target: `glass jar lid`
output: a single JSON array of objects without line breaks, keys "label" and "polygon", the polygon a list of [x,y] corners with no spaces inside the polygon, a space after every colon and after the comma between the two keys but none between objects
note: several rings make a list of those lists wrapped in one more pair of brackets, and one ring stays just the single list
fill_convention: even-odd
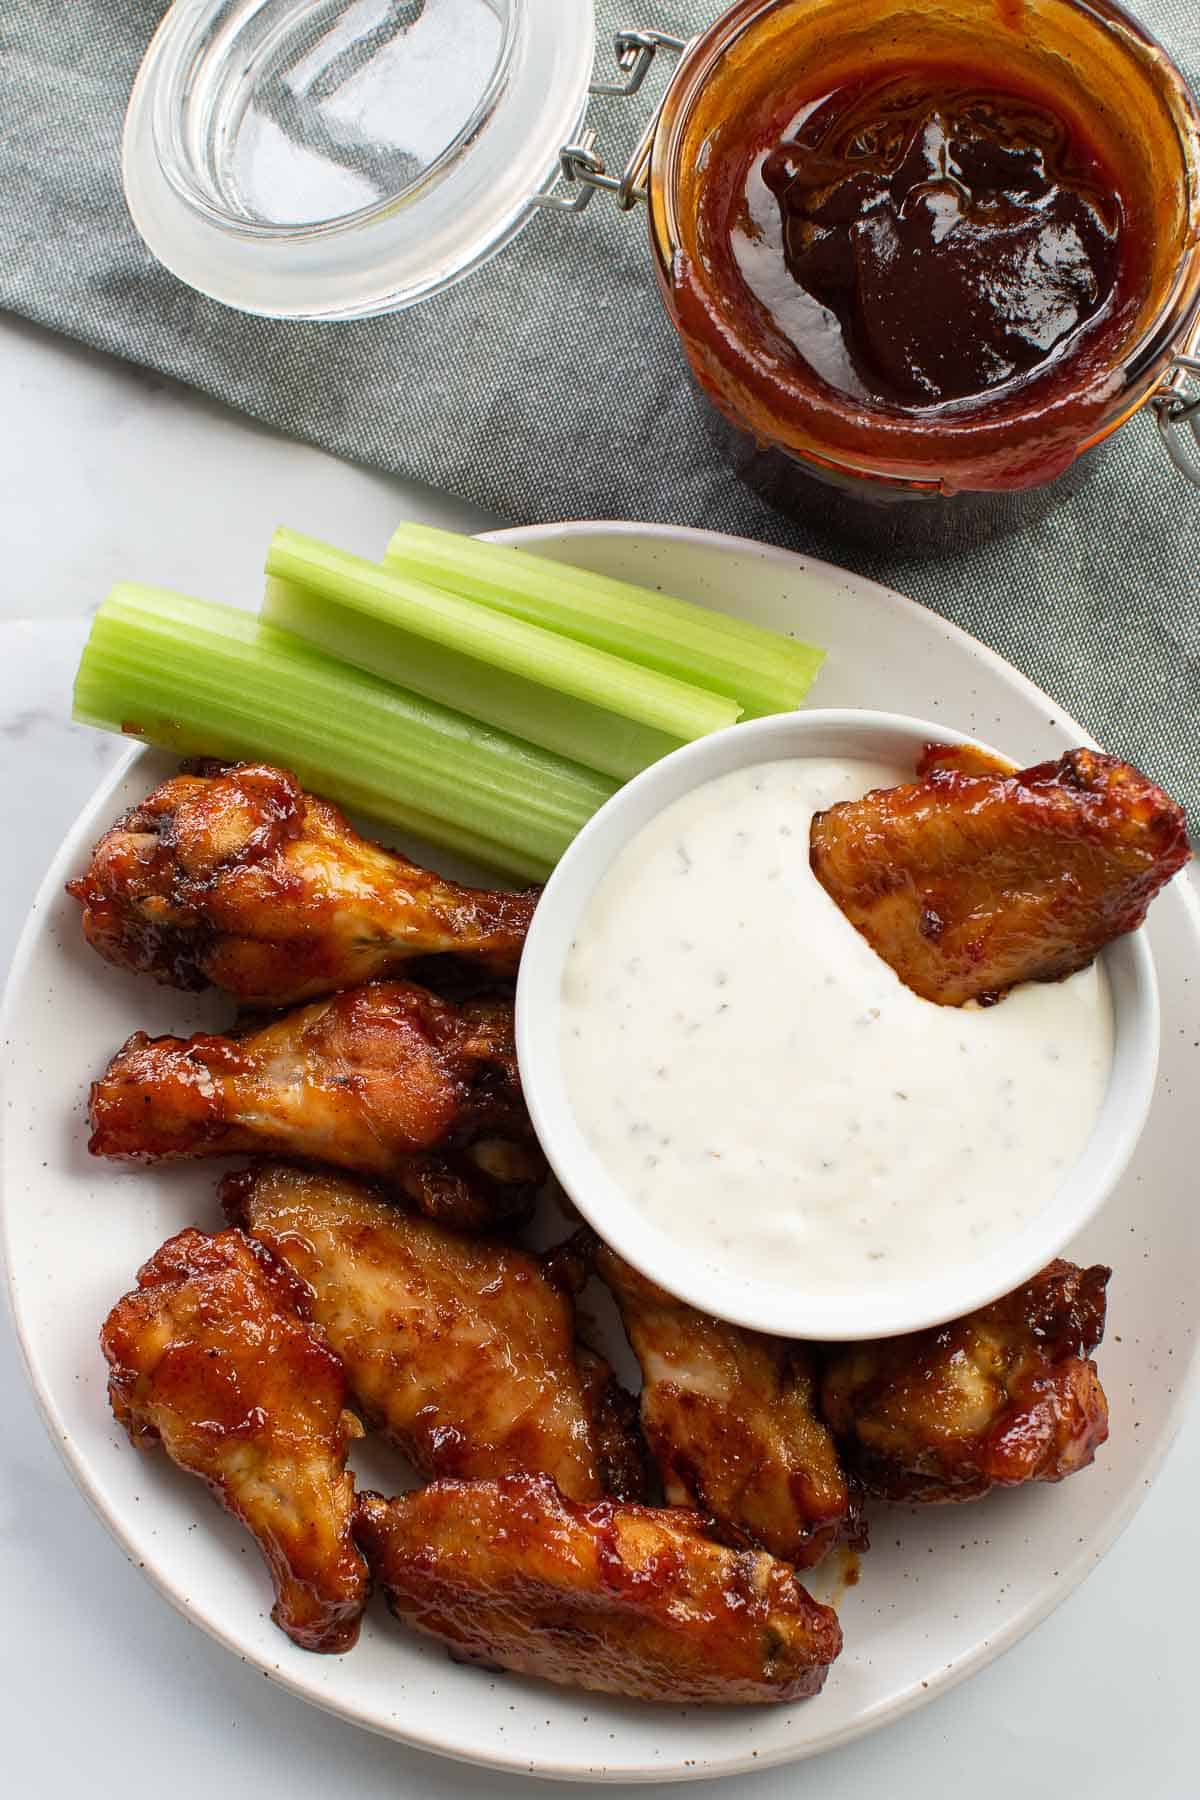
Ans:
[{"label": "glass jar lid", "polygon": [[560,172],[559,149],[576,137],[586,108],[596,32],[590,0],[177,0],[148,48],[131,96],[124,132],[123,171],[127,201],[136,226],[153,254],[190,286],[242,310],[271,316],[348,318],[399,309],[451,284],[487,259],[514,235]]}]

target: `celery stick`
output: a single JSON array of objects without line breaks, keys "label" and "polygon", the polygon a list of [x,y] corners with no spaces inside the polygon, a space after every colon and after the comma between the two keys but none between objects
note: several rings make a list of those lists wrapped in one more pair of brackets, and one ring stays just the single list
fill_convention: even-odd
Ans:
[{"label": "celery stick", "polygon": [[[296,741],[293,752],[282,730],[265,729],[256,713],[223,716],[220,698],[212,698],[210,711],[201,711],[193,695],[186,720],[149,715],[149,725],[122,728],[98,711],[94,693],[84,687],[76,718],[105,729],[121,730],[183,755],[215,755],[230,760],[263,759],[287,764],[305,784],[350,809],[368,815],[495,870],[523,880],[545,880],[549,865],[544,855],[530,855],[397,800],[387,777],[369,773],[360,784],[332,772],[332,757],[340,753],[326,741],[314,752]],[[134,692],[138,674],[119,664],[109,668],[99,658],[91,680],[116,684],[122,693]],[[171,698],[151,691],[138,696],[143,706],[169,704]]]},{"label": "celery stick", "polygon": [[472,657],[485,664],[686,741],[735,723],[742,710],[736,696],[722,696],[577,641],[574,637],[518,619],[387,567],[374,564],[285,527],[275,532],[267,557],[267,575],[290,582],[331,602]]},{"label": "celery stick", "polygon": [[543,878],[590,815],[615,791],[611,780],[359,671],[238,610],[126,583],[114,589],[94,619],[75,688],[75,717],[186,754],[268,759],[285,765],[316,792],[522,878]]},{"label": "celery stick", "polygon": [[730,615],[512,548],[407,522],[399,527],[389,543],[385,566],[440,586],[501,612],[740,701],[745,717],[763,716],[799,706],[825,657],[821,650]]},{"label": "celery stick", "polygon": [[332,655],[516,736],[622,781],[680,746],[682,740],[504,671],[343,606],[276,577],[268,577],[260,617]]}]

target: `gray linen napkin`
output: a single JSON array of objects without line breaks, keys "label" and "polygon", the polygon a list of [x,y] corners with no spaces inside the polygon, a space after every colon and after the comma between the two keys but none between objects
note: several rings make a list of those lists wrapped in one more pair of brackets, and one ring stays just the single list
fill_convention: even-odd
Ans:
[{"label": "gray linen napkin", "polygon": [[[349,325],[272,322],[239,315],[188,290],[153,261],[134,231],[123,205],[119,171],[120,122],[135,69],[164,7],[162,0],[7,0],[0,13],[0,305],[113,354],[171,375],[285,431],[349,458],[430,483],[520,521],[624,516],[705,526],[816,552],[917,596],[997,649],[1056,697],[1108,747],[1139,762],[1200,814],[1200,618],[1196,580],[1200,495],[1170,469],[1147,416],[1125,428],[1085,492],[1026,533],[937,560],[866,551],[790,523],[757,500],[729,474],[711,445],[677,343],[656,299],[642,220],[620,215],[600,196],[582,217],[544,216],[469,281],[407,313]],[[722,0],[597,0],[600,53],[607,75],[614,27],[650,24],[685,36],[717,16]],[[1200,11],[1195,0],[1143,0],[1139,11],[1195,80],[1200,74]],[[593,109],[603,146],[629,144],[635,103]]]}]

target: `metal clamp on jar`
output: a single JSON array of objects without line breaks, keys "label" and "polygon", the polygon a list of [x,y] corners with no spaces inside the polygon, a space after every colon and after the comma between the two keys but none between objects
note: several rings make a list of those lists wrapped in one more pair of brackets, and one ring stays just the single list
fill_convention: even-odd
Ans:
[{"label": "metal clamp on jar", "polygon": [[[1188,386],[1200,373],[1200,112],[1173,62],[1113,0],[798,0],[740,0],[690,42],[652,30],[623,30],[616,39],[617,80],[592,83],[593,0],[175,0],[151,44],[131,96],[124,141],[124,184],[133,218],[150,248],[182,280],[228,305],[274,317],[345,319],[404,308],[469,275],[541,209],[578,213],[601,191],[626,211],[646,202],[653,261],[664,303],[734,468],[777,505],[853,535],[940,548],[1025,524],[1080,486],[1098,448],[1143,405],[1154,410],[1174,467],[1200,487],[1200,398]],[[1060,354],[1020,378],[930,404],[830,379],[785,332],[729,250],[730,169],[750,167],[753,129],[796,98],[794,125],[841,81],[978,63],[981,41],[999,79],[1039,95],[1086,128],[1120,178],[1142,261],[1116,327],[1075,364]],[[620,172],[611,172],[586,120],[588,94],[635,96],[661,53],[679,58],[665,93]]]}]

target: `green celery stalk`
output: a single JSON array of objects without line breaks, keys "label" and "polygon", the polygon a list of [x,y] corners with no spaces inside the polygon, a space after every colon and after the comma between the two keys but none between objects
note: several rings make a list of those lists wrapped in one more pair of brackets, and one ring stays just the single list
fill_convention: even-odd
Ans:
[{"label": "green celery stalk", "polygon": [[739,701],[747,718],[791,710],[801,703],[824,659],[824,651],[724,613],[516,549],[407,522],[397,529],[388,546],[385,567],[433,583],[514,618],[552,631]]},{"label": "green celery stalk", "polygon": [[682,744],[678,738],[484,663],[276,577],[268,577],[260,616],[268,622],[351,664],[620,781],[628,779]]},{"label": "green celery stalk", "polygon": [[557,629],[549,630],[412,577],[394,567],[375,564],[288,528],[279,528],[272,539],[266,562],[267,575],[292,583],[321,598],[473,658],[497,670],[520,677],[569,698],[605,709],[680,740],[690,740],[735,723],[742,709],[736,696],[721,695],[587,644]]},{"label": "green celery stalk", "polygon": [[75,685],[75,718],[184,754],[267,760],[286,765],[307,786],[329,798],[522,879],[543,879],[587,819],[616,790],[613,781],[343,663],[242,611],[154,589],[124,583],[113,589],[95,616]]}]

